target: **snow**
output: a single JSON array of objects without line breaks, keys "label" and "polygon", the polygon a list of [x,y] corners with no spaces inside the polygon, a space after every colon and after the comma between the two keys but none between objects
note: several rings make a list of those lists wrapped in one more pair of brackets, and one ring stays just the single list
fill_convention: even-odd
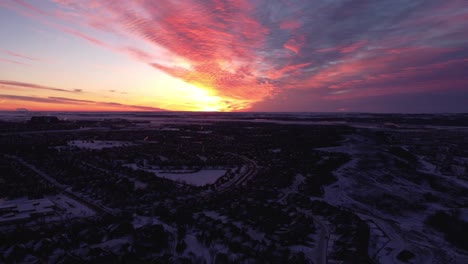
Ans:
[{"label": "snow", "polygon": [[[458,261],[459,256],[457,252],[441,250],[451,248],[440,234],[427,229],[424,222],[427,217],[435,211],[443,209],[443,205],[436,202],[430,203],[423,200],[425,209],[420,211],[392,213],[384,210],[377,210],[372,206],[372,202],[361,201],[355,198],[360,196],[369,197],[378,192],[394,194],[406,201],[420,202],[417,198],[423,193],[435,193],[428,185],[411,182],[394,174],[399,172],[383,166],[380,168],[378,155],[382,155],[382,159],[387,159],[391,161],[393,157],[387,157],[384,149],[379,148],[372,139],[361,135],[349,135],[341,147],[321,148],[316,150],[346,153],[353,157],[350,161],[333,172],[337,178],[337,182],[324,188],[325,192],[323,200],[333,205],[350,209],[369,225],[370,231],[369,256],[379,263],[399,263],[397,256],[403,250],[409,250],[416,255],[411,263],[432,263],[436,260],[444,260],[436,263],[463,263]],[[434,175],[458,187],[468,188],[468,183],[454,175],[444,175],[440,173],[437,167],[428,157],[418,155],[418,172]],[[361,171],[362,161],[375,161],[368,171]],[[463,173],[463,162],[458,162],[462,168],[452,168],[453,174]],[[384,180],[385,174],[396,175],[390,180]],[[454,258],[458,262],[453,262]]]},{"label": "snow", "polygon": [[247,228],[247,233],[251,238],[252,239],[257,241],[261,241],[265,239],[265,234],[258,231],[250,227]]},{"label": "snow", "polygon": [[288,187],[281,190],[282,196],[282,198],[277,201],[281,202],[285,202],[289,194],[296,193],[298,192],[298,187],[304,182],[305,178],[303,175],[296,175],[293,183]]},{"label": "snow", "polygon": [[117,141],[106,141],[92,140],[94,141],[86,140],[75,140],[67,142],[68,146],[78,147],[79,148],[84,149],[101,150],[105,148],[112,148],[116,147],[129,146],[133,145],[133,144],[129,142]]},{"label": "snow", "polygon": [[294,245],[289,247],[292,251],[299,252],[303,252],[306,256],[309,255],[315,251],[313,248],[302,245]]},{"label": "snow", "polygon": [[134,186],[135,190],[140,189],[145,189],[147,188],[147,184],[143,182],[137,180],[133,180],[134,184]]},{"label": "snow", "polygon": [[280,148],[276,148],[268,150],[273,153],[279,153],[283,150]]},{"label": "snow", "polygon": [[203,213],[207,216],[213,219],[217,220],[226,221],[228,218],[225,216],[221,215],[218,213],[214,211],[204,211]]},{"label": "snow", "polygon": [[166,173],[158,172],[157,175],[164,178],[170,179],[175,181],[184,182],[193,185],[197,186],[201,186],[207,184],[211,184],[215,183],[217,179],[225,174],[227,170],[221,170],[201,170],[197,172],[191,173],[176,174],[174,173]]},{"label": "snow", "polygon": [[427,161],[426,160],[424,157],[420,156],[418,156],[418,159],[422,166],[421,171],[431,173],[435,173],[437,167],[433,164]]},{"label": "snow", "polygon": [[93,210],[79,202],[65,195],[56,195],[48,198],[59,208],[65,211],[64,212],[65,217],[86,217],[93,216],[96,214]]},{"label": "snow", "polygon": [[131,240],[132,239],[129,236],[125,237],[108,240],[104,242],[91,246],[91,248],[101,248],[108,251],[114,252],[118,252],[120,248],[121,247],[126,244],[130,244]]},{"label": "snow", "polygon": [[214,211],[203,211],[203,212],[206,216],[216,220],[219,220],[223,222],[223,223],[228,222],[232,224],[241,229],[246,229],[246,233],[254,240],[261,241],[265,239],[265,234],[256,230],[249,226],[237,221],[233,221],[226,216],[220,214]]},{"label": "snow", "polygon": [[180,131],[180,129],[179,128],[169,127],[163,127],[165,128],[161,128],[160,131]]},{"label": "snow", "polygon": [[196,186],[202,186],[206,184],[212,184],[216,182],[216,180],[225,174],[227,170],[225,169],[206,169],[194,172],[187,170],[169,171],[157,169],[151,169],[138,167],[136,164],[126,164],[125,166],[135,169],[138,169],[153,173],[157,176],[160,177]]},{"label": "snow", "polygon": [[195,255],[203,258],[206,262],[207,263],[211,263],[211,255],[209,249],[198,241],[198,240],[194,235],[190,234],[186,234],[185,239],[184,239],[187,246],[186,250],[184,251],[187,253],[191,252]]},{"label": "snow", "polygon": [[454,177],[441,174],[438,172],[437,168],[438,167],[433,164],[429,162],[422,156],[418,156],[418,160],[422,165],[422,169],[421,167],[420,171],[432,174],[451,182],[456,185],[460,186],[464,188],[468,188],[468,184],[465,180]]},{"label": "snow", "polygon": [[162,161],[168,161],[169,159],[167,157],[160,155],[158,155],[159,159]]},{"label": "snow", "polygon": [[[7,224],[6,228],[9,228],[9,224],[14,224],[20,221],[25,221],[27,225],[34,225],[38,223],[61,221],[74,218],[90,217],[95,215],[95,212],[91,209],[75,200],[63,194],[58,194],[60,195],[48,196],[41,199],[31,200],[26,197],[17,198],[12,200],[3,200],[3,204],[0,205],[6,210],[13,205],[13,212],[7,214],[3,214],[0,218],[0,222],[3,222]],[[33,216],[38,214],[42,216],[39,218]]]},{"label": "snow", "polygon": [[132,224],[135,229],[145,226],[149,226],[156,225],[158,224],[163,226],[165,230],[170,232],[173,233],[177,231],[176,228],[169,225],[162,221],[158,218],[157,217],[143,216],[136,214],[135,213]]},{"label": "snow", "polygon": [[[193,233],[188,232],[184,238],[185,244],[186,242],[187,247],[184,252],[184,255],[188,256],[191,253],[196,256],[200,257],[206,261],[206,263],[212,263],[211,259],[212,259],[211,253],[209,248],[200,243],[196,237]],[[139,228],[144,226],[151,225],[159,224],[163,226],[165,230],[174,233],[178,230],[175,227],[171,226],[160,220],[156,217],[142,216],[134,214],[133,224],[134,228]]]}]

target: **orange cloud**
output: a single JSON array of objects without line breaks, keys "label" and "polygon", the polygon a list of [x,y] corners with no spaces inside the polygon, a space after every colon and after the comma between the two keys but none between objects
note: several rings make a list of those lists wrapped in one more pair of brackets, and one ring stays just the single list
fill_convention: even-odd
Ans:
[{"label": "orange cloud", "polygon": [[0,98],[3,102],[0,110],[13,110],[17,108],[26,106],[30,110],[39,110],[56,111],[60,110],[65,111],[75,110],[82,111],[161,111],[162,109],[151,107],[134,105],[130,105],[113,102],[105,102],[89,100],[84,100],[60,97],[44,97],[24,96],[4,94],[0,94]]},{"label": "orange cloud", "polygon": [[[171,85],[159,89],[176,90],[199,102],[198,109],[239,110],[289,92],[311,90],[310,94],[326,100],[331,98],[360,96],[395,91],[422,89],[422,82],[430,90],[447,84],[445,89],[458,89],[466,79],[466,73],[461,70],[466,64],[466,34],[464,30],[467,16],[461,1],[438,3],[425,7],[415,2],[414,9],[397,4],[391,5],[369,1],[349,1],[332,3],[328,1],[293,1],[241,0],[235,1],[217,0],[157,1],[141,0],[137,1],[55,0],[53,6],[58,8],[50,10],[40,4],[16,0],[11,0],[7,6],[31,17],[40,17],[41,22],[95,45],[124,54],[155,69],[155,79],[161,72],[167,74],[163,77],[172,80]],[[377,10],[376,6],[388,15],[380,17],[368,10]],[[181,80],[185,89],[178,89],[179,83],[173,80]],[[18,64],[22,62],[2,59],[6,62]]]},{"label": "orange cloud", "polygon": [[0,80],[0,85],[3,85],[7,87],[15,87],[31,89],[47,90],[52,91],[60,92],[75,93],[79,93],[83,91],[80,89],[69,90],[65,89],[57,88],[46,86],[28,83],[13,81],[4,80]]}]

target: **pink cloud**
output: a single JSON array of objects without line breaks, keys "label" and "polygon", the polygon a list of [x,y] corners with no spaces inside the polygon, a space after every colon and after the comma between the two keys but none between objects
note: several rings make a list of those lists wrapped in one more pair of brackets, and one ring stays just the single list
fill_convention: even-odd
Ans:
[{"label": "pink cloud", "polygon": [[297,54],[301,51],[300,50],[304,45],[306,41],[305,36],[303,35],[296,35],[288,40],[283,46],[286,49],[290,50],[296,54]]},{"label": "pink cloud", "polygon": [[285,20],[287,21],[283,21],[280,23],[280,27],[281,29],[290,30],[294,30],[299,28],[303,25],[302,24],[300,21],[296,20]]},{"label": "pink cloud", "polygon": [[6,52],[6,53],[11,56],[17,57],[19,58],[26,59],[32,61],[40,61],[41,59],[34,57],[28,56],[20,53],[9,51]]},{"label": "pink cloud", "polygon": [[[182,2],[165,0],[157,1],[142,0],[136,1],[84,1],[52,0],[57,9],[51,11],[39,9],[31,2],[15,0],[14,8],[33,17],[39,18],[43,23],[95,45],[121,53],[149,65],[162,72],[208,90],[213,94],[230,99],[261,101],[276,95],[278,91],[308,89],[317,90],[329,97],[361,96],[401,90],[422,89],[422,82],[429,89],[441,89],[443,83],[456,86],[462,84],[465,79],[457,68],[466,66],[461,49],[466,33],[461,29],[467,22],[467,14],[460,9],[461,1],[435,3],[427,8],[384,18],[382,23],[372,14],[364,15],[371,2],[361,1],[357,4],[351,2],[340,5],[323,4],[315,8],[313,1],[279,1],[274,3],[266,1],[187,0]],[[302,7],[309,7],[317,13],[307,14]],[[353,18],[357,12],[363,18],[356,22]],[[448,73],[457,74],[451,82]],[[440,7],[440,12],[428,13]]]},{"label": "pink cloud", "polygon": [[363,41],[359,41],[354,43],[350,45],[343,46],[343,45],[325,48],[316,50],[316,52],[332,52],[349,53],[353,52],[366,45],[368,41],[364,40]]},{"label": "pink cloud", "polygon": [[9,59],[4,58],[0,58],[0,62],[6,62],[8,63],[21,65],[28,66],[32,66],[29,64],[25,63]]},{"label": "pink cloud", "polygon": [[20,0],[13,0],[14,2],[23,7],[31,11],[40,15],[44,15],[47,16],[50,14],[43,10],[36,7],[35,6],[28,3],[24,1]]},{"label": "pink cloud", "polygon": [[296,75],[300,74],[300,70],[309,66],[312,65],[312,61],[307,63],[295,64],[291,65],[287,65],[279,69],[275,69],[270,71],[268,75],[270,79],[278,79],[282,77],[284,77],[285,74],[292,74]]},{"label": "pink cloud", "polygon": [[47,86],[30,83],[21,82],[5,80],[0,80],[0,85],[4,85],[8,87],[15,87],[15,89],[20,88],[32,89],[47,90],[59,92],[75,93],[79,93],[83,91],[81,89],[77,89],[71,90],[58,88]]},{"label": "pink cloud", "polygon": [[88,35],[73,29],[64,27],[59,27],[61,30],[77,37],[85,40],[89,42],[98,46],[104,47],[108,47],[108,45],[101,41]]},{"label": "pink cloud", "polygon": [[109,109],[124,111],[124,110],[143,111],[162,111],[163,109],[148,106],[124,104],[116,102],[107,102],[91,100],[84,100],[71,98],[61,97],[47,97],[29,96],[25,96],[6,94],[0,94],[0,99],[31,103],[31,102],[45,104],[49,110],[54,109],[63,109],[63,107],[69,108],[71,106],[77,106],[81,107],[80,110],[86,109],[91,111],[104,108]]}]

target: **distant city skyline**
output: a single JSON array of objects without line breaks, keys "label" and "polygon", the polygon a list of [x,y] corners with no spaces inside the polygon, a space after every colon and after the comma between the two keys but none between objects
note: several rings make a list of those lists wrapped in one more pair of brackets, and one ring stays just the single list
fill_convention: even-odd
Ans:
[{"label": "distant city skyline", "polygon": [[214,0],[160,1],[142,0],[138,1],[54,0],[2,0],[0,4],[0,111],[24,108],[33,111],[151,111],[166,110],[181,111],[368,112],[420,113],[441,112],[468,112],[468,3],[464,0],[396,0],[392,1],[344,0],[309,1],[305,0],[242,0],[234,1]]}]

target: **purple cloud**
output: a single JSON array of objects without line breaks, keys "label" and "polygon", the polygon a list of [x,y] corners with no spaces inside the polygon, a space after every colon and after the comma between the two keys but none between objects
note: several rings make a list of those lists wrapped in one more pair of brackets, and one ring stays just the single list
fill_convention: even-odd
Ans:
[{"label": "purple cloud", "polygon": [[[301,93],[307,94],[310,102],[324,101],[332,104],[340,100],[364,100],[386,95],[417,94],[423,92],[446,92],[467,91],[468,71],[468,37],[466,33],[468,26],[468,8],[465,1],[414,0],[374,1],[367,0],[319,1],[294,0],[288,1],[247,0],[231,1],[220,0],[154,1],[64,1],[54,0],[55,10],[43,10],[36,6],[20,1],[13,1],[22,11],[65,22],[66,26],[54,25],[70,34],[102,47],[126,54],[167,74],[206,89],[234,104],[234,100],[243,100],[249,103],[231,109],[238,109],[248,106],[254,110],[269,109],[264,102],[273,104]],[[97,34],[88,33],[97,31],[126,37],[134,42],[140,42],[150,46],[160,53],[153,53],[139,45],[119,45]],[[295,99],[288,99],[290,104],[295,104]]]}]

